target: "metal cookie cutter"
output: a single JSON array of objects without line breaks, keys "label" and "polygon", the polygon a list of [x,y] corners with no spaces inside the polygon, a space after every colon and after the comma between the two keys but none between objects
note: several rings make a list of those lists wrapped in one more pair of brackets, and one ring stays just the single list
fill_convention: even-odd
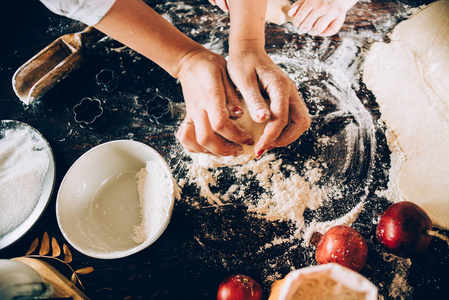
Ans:
[{"label": "metal cookie cutter", "polygon": [[99,86],[104,90],[108,92],[110,92],[114,91],[117,87],[118,86],[117,79],[115,76],[113,71],[108,69],[102,69],[96,76],[96,81]]},{"label": "metal cookie cutter", "polygon": [[104,110],[102,106],[102,102],[97,99],[93,99],[86,97],[81,100],[78,104],[74,106],[73,110],[75,122],[79,124],[81,127],[86,128],[92,129],[97,129],[102,126],[105,122],[107,118]]},{"label": "metal cookie cutter", "polygon": [[162,123],[167,122],[173,117],[173,110],[172,105],[170,100],[166,98],[158,96],[156,96],[151,100],[146,103],[147,110],[148,116],[149,114],[150,119],[158,124]]}]

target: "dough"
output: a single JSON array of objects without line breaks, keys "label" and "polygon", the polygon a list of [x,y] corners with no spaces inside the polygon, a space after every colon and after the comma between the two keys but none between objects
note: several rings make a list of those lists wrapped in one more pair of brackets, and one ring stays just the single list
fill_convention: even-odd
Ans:
[{"label": "dough", "polygon": [[407,200],[416,203],[426,211],[435,225],[449,230],[449,63],[449,1],[445,0],[433,3],[409,19],[400,23],[394,30],[389,44],[374,43],[365,61],[363,78],[368,88],[372,90],[380,107],[381,117],[387,127],[387,141],[392,152],[389,188],[391,201]]},{"label": "dough", "polygon": [[266,21],[280,25],[292,21],[292,18],[287,15],[287,13],[291,7],[291,4],[289,0],[268,0],[267,5]]},{"label": "dough", "polygon": [[243,114],[240,118],[236,120],[236,123],[245,130],[253,137],[254,141],[253,146],[241,145],[243,148],[243,152],[238,156],[217,156],[203,153],[199,154],[192,154],[193,158],[197,160],[200,165],[205,168],[215,168],[221,166],[227,166],[243,164],[255,158],[255,151],[254,147],[257,142],[262,134],[266,126],[267,122],[263,123],[258,123],[252,120],[252,119],[248,110],[243,100],[242,105]]}]

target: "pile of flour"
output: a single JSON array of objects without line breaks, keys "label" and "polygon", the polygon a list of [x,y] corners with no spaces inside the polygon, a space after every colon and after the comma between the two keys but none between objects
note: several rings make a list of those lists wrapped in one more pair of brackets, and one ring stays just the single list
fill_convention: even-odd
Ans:
[{"label": "pile of flour", "polygon": [[0,210],[1,214],[0,223],[0,237],[12,231],[26,220],[32,212],[41,194],[43,181],[48,169],[50,161],[48,146],[38,135],[38,134],[28,127],[20,126],[16,128],[0,130]]},{"label": "pile of flour", "polygon": [[157,234],[169,216],[169,212],[171,207],[173,187],[172,179],[168,178],[161,165],[153,161],[148,161],[145,168],[143,168],[136,174],[139,197],[139,203],[141,215],[141,225],[135,226],[132,238],[135,243],[142,243]]}]

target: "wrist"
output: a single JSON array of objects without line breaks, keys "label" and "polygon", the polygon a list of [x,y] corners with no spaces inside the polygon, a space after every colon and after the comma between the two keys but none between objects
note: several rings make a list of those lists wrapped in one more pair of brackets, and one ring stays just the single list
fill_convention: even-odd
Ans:
[{"label": "wrist", "polygon": [[185,53],[177,62],[171,73],[169,74],[175,78],[179,79],[195,65],[197,61],[198,61],[202,58],[199,57],[206,57],[205,53],[208,51],[200,45],[198,45],[198,47],[190,50]]},{"label": "wrist", "polygon": [[192,50],[187,53],[180,59],[178,64],[176,73],[171,75],[176,78],[181,80],[187,74],[191,72],[196,72],[194,71],[197,67],[204,68],[208,68],[212,65],[220,64],[224,66],[226,63],[225,59],[219,55],[218,55],[213,52],[208,50],[202,46],[198,48]]},{"label": "wrist", "polygon": [[229,55],[232,56],[236,54],[247,53],[258,53],[262,52],[265,53],[265,40],[263,39],[241,39],[239,40],[235,40],[231,42],[230,41],[229,50]]}]

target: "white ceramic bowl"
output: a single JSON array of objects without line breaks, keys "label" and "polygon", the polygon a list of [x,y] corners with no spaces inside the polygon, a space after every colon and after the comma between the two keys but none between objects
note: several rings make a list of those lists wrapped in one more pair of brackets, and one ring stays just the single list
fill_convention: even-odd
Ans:
[{"label": "white ceramic bowl", "polygon": [[[64,236],[73,247],[82,253],[95,258],[110,259],[128,256],[144,249],[156,241],[167,227],[173,210],[175,195],[175,184],[169,168],[165,161],[154,149],[140,142],[129,140],[118,140],[98,145],[81,156],[69,169],[62,182],[57,196],[56,211],[58,224]],[[170,187],[170,208],[161,226],[154,235],[149,237],[141,244],[135,243],[131,237],[135,226],[139,225],[140,221],[139,194],[138,196],[136,174],[140,169],[145,167],[147,161],[155,161],[163,168]]]},{"label": "white ceramic bowl", "polygon": [[[55,181],[55,163],[52,149],[44,137],[36,129],[25,123],[12,120],[0,120],[0,135],[2,130],[10,129],[29,130],[30,134],[36,141],[39,145],[45,145],[42,151],[46,151],[49,156],[49,164],[48,169],[43,179],[41,193],[33,210],[23,223],[8,233],[0,237],[0,249],[3,249],[16,241],[28,232],[31,228],[38,220],[44,212],[51,198]],[[9,212],[0,212],[4,214]]]}]

